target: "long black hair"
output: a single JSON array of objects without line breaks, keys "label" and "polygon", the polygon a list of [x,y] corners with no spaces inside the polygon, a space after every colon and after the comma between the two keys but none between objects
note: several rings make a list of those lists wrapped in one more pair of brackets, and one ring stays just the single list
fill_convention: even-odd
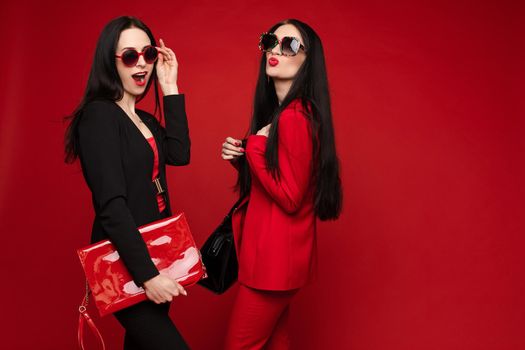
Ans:
[{"label": "long black hair", "polygon": [[[146,33],[150,40],[152,45],[156,46],[156,42],[150,29],[141,21],[138,18],[130,16],[121,16],[110,21],[103,29],[98,40],[92,64],[84,94],[80,102],[71,115],[64,119],[69,122],[65,135],[65,163],[72,163],[78,158],[77,129],[83,111],[86,105],[91,102],[97,100],[119,101],[123,97],[124,89],[116,67],[115,59],[115,55],[119,38],[122,31],[131,28],[137,28],[142,30]],[[137,100],[137,102],[144,98],[153,83],[155,94],[155,115],[160,109],[160,102],[158,88],[158,79],[154,68],[152,74],[143,94]]]},{"label": "long black hair", "polygon": [[[278,130],[277,126],[281,112],[295,99],[300,99],[312,127],[313,155],[313,162],[312,175],[315,186],[314,205],[316,216],[322,220],[333,220],[339,217],[342,207],[342,190],[339,172],[339,162],[336,153],[334,131],[325,61],[322,44],[320,38],[310,26],[296,19],[289,19],[273,25],[267,32],[274,33],[281,25],[290,24],[296,27],[302,36],[306,54],[305,60],[296,75],[289,91],[280,105],[278,101],[273,81],[266,74],[266,54],[262,54],[255,93],[252,118],[249,131],[250,135],[256,134],[258,130],[272,122],[267,140],[265,157],[267,167],[272,173],[275,179],[280,177],[280,171],[278,164]],[[244,157],[238,159],[240,164],[237,186],[241,196],[247,195],[250,191],[251,179],[247,162]]]}]

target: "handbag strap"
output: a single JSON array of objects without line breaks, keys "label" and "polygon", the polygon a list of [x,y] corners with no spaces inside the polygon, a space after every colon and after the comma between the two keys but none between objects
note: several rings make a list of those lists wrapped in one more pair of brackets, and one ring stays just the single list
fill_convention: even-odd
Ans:
[{"label": "handbag strap", "polygon": [[231,217],[234,211],[236,210],[246,197],[247,196],[243,196],[238,199],[238,200],[232,207],[229,212],[228,211],[227,217]]},{"label": "handbag strap", "polygon": [[104,341],[100,332],[96,326],[94,322],[87,312],[87,308],[89,301],[89,296],[90,292],[86,280],[86,291],[78,310],[79,310],[78,332],[77,337],[78,335],[78,341],[79,349],[85,350],[84,341],[84,330],[86,322],[91,330],[99,340],[102,346],[102,349],[105,350],[106,349]]}]

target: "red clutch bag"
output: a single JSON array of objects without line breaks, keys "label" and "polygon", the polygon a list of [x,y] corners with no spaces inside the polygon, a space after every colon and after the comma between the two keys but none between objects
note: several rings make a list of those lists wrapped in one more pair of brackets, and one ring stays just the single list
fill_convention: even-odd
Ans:
[{"label": "red clutch bag", "polygon": [[[108,239],[77,250],[80,261],[85,272],[88,285],[100,315],[104,316],[130,306],[147,299],[145,291],[134,283],[128,271],[112,243]],[[206,275],[204,266],[201,259],[200,252],[195,243],[184,215],[183,213],[149,224],[139,228],[153,261],[160,273],[169,276],[185,287],[194,284]]]}]

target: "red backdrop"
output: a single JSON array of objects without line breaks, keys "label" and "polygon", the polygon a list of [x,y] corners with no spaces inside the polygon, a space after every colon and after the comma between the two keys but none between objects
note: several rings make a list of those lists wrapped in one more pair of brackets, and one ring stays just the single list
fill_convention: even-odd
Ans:
[{"label": "red backdrop", "polygon": [[[180,64],[180,87],[185,94],[193,144],[191,166],[168,170],[173,208],[185,211],[197,241],[200,245],[233,202],[234,171],[220,157],[220,144],[227,135],[242,136],[247,127],[258,63],[257,36],[282,18],[296,17],[314,26],[325,45],[345,195],[344,212],[339,221],[319,224],[319,278],[299,294],[292,307],[293,339],[297,349],[449,349],[525,349],[525,253],[525,183],[523,99],[518,101],[518,88],[523,86],[523,13],[518,1],[335,1],[311,2],[290,0],[285,2],[253,1],[219,2],[132,1],[7,3],[2,5],[2,76],[0,146],[1,295],[2,349],[71,349],[75,347],[77,308],[83,289],[83,276],[74,250],[88,242],[92,215],[90,196],[78,167],[62,164],[63,116],[71,112],[83,92],[98,35],[105,22],[123,13],[139,16],[176,51]],[[195,286],[186,297],[175,300],[172,316],[193,349],[220,349],[236,288],[219,297]],[[112,350],[121,347],[122,329],[112,317],[98,321]],[[149,110],[151,99],[141,105]]]}]

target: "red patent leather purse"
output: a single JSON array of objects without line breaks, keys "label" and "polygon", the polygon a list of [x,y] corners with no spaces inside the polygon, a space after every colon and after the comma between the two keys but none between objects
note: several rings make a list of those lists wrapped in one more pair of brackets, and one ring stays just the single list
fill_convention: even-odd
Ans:
[{"label": "red patent leather purse", "polygon": [[[108,239],[77,250],[78,255],[86,276],[88,286],[100,315],[104,316],[130,306],[147,299],[144,289],[136,285],[112,243]],[[201,259],[200,252],[195,243],[184,215],[184,213],[151,223],[139,228],[153,261],[160,273],[169,276],[185,287],[193,285],[206,276],[205,269]],[[79,330],[78,337],[80,349],[83,349],[82,330],[85,321],[99,338],[104,348],[103,340],[86,311],[88,299],[88,292],[79,307]]]}]

